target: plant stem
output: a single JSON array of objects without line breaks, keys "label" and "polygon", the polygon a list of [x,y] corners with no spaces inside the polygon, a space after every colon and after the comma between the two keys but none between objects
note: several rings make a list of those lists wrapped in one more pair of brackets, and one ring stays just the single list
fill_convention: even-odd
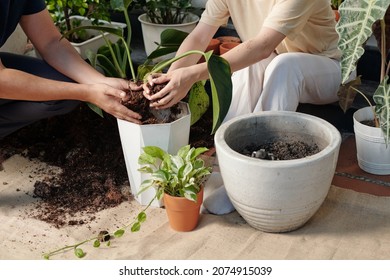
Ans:
[{"label": "plant stem", "polygon": [[[70,17],[68,7],[68,0],[65,0],[65,3],[63,3],[63,7],[65,22],[67,30],[68,31],[72,30],[71,29],[71,25],[69,15]],[[72,39],[73,37],[73,33],[68,40],[73,41]]]},{"label": "plant stem", "polygon": [[380,79],[381,83],[383,81],[385,76],[386,62],[386,35],[385,37],[386,29],[385,20],[383,19],[380,20],[381,30],[381,70]]},{"label": "plant stem", "polygon": [[[102,31],[103,40],[104,39],[106,43],[106,44],[110,51],[114,64],[118,71],[121,78],[126,78],[126,74],[121,68],[119,64],[118,60],[112,47],[111,43],[106,37]],[[123,40],[124,40],[123,37],[119,37]]]},{"label": "plant stem", "polygon": [[373,113],[375,125],[375,127],[379,127],[379,123],[374,107],[370,101],[366,96],[366,95],[359,90],[353,86],[351,86],[351,88],[360,94],[367,102],[370,106],[371,109]]},{"label": "plant stem", "polygon": [[75,249],[80,246],[84,244],[93,240],[95,240],[99,237],[94,237],[83,241],[76,244],[71,245],[67,245],[65,246],[50,252],[42,254],[45,259],[49,259],[50,257],[55,255],[61,252],[65,252],[71,249]]},{"label": "plant stem", "polygon": [[[95,236],[90,238],[72,245],[67,245],[58,249],[43,254],[44,259],[49,259],[50,257],[60,253],[65,252],[72,249],[75,250],[80,246],[84,244],[94,240],[98,240],[100,236]],[[139,213],[133,220],[133,221],[125,225],[121,228],[118,229],[114,232],[106,234],[108,236],[115,236],[115,232],[119,230],[123,230],[123,231],[131,226],[137,222],[143,222],[138,219]],[[141,213],[145,212],[151,205],[153,202],[158,196],[158,192],[157,190],[155,195],[145,207],[139,212]]]},{"label": "plant stem", "polygon": [[127,32],[126,45],[129,46],[125,48],[126,50],[126,52],[129,63],[132,79],[135,80],[136,78],[134,69],[131,58],[130,51],[129,52],[131,42],[132,32],[131,24],[128,13],[127,9],[124,9],[123,11],[125,18],[127,26]]}]

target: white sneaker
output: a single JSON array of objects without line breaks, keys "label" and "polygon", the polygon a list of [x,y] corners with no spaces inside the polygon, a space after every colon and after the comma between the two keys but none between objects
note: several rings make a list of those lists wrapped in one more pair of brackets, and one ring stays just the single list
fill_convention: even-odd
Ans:
[{"label": "white sneaker", "polygon": [[204,199],[202,207],[202,213],[208,213],[218,215],[222,215],[230,213],[236,210],[235,209],[230,200],[225,189],[221,175],[217,172],[213,172],[210,177],[208,181],[206,182],[205,187]]}]

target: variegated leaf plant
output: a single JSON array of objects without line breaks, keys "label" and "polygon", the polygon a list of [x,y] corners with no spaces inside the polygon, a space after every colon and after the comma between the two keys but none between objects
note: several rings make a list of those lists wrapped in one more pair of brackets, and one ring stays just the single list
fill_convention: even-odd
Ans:
[{"label": "variegated leaf plant", "polygon": [[[342,83],[342,88],[346,85],[351,73],[355,70],[358,61],[364,52],[363,45],[372,34],[372,25],[379,19],[381,23],[382,37],[382,42],[385,42],[385,25],[384,16],[390,4],[390,0],[346,0],[339,6],[340,18],[336,26],[336,30],[339,35],[339,41],[338,46],[342,54],[341,59]],[[384,134],[387,143],[390,138],[390,88],[388,84],[388,75],[389,68],[385,69],[386,57],[386,48],[382,45],[381,49],[382,59],[380,85],[376,90],[373,97],[375,104],[375,118],[379,119],[379,124]],[[350,96],[340,96],[341,107],[345,110],[352,104],[351,99],[351,95],[353,91],[345,88],[338,94]],[[351,85],[353,89],[357,91],[364,96],[364,94]]]}]

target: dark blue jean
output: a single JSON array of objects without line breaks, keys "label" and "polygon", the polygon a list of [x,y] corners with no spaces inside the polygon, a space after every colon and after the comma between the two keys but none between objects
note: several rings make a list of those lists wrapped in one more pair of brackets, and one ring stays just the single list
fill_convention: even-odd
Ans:
[{"label": "dark blue jean", "polygon": [[[68,113],[78,106],[79,101],[71,100],[50,101],[40,102],[30,101],[12,100],[0,99],[0,139],[25,126],[42,119],[64,114]],[[37,58],[26,56],[0,52],[0,59],[5,67],[20,70],[37,76],[54,80],[72,82],[69,78],[60,73],[42,60]]]}]

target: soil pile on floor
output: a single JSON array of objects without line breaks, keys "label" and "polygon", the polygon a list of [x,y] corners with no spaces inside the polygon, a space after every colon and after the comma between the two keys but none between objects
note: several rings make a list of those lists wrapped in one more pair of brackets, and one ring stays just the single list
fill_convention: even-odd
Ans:
[{"label": "soil pile on floor", "polygon": [[[63,170],[61,174],[36,182],[33,196],[41,198],[36,205],[36,211],[30,215],[52,224],[57,227],[87,223],[95,218],[96,212],[118,205],[124,201],[131,199],[128,178],[120,140],[116,118],[106,114],[103,119],[82,103],[79,108],[69,114],[39,121],[16,132],[0,141],[0,167],[2,161],[13,155],[22,153],[29,158],[36,158],[43,162],[59,167]],[[190,142],[195,147],[204,146],[213,147],[213,137],[210,133],[211,129],[211,121],[206,118],[191,127]]]}]

